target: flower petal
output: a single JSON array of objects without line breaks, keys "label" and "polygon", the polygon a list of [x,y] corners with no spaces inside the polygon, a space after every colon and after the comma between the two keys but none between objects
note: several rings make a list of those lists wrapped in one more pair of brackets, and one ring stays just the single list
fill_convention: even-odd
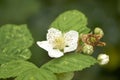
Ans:
[{"label": "flower petal", "polygon": [[79,35],[77,31],[72,30],[68,32],[64,35],[65,39],[65,42],[67,46],[67,47],[64,48],[64,52],[68,52],[73,51],[77,48],[78,44],[77,41],[78,43],[78,37]]},{"label": "flower petal", "polygon": [[54,58],[58,58],[64,55],[65,54],[58,49],[52,49],[48,51],[48,54],[49,56]]},{"label": "flower petal", "polygon": [[52,42],[56,39],[55,38],[62,36],[62,32],[57,29],[53,28],[50,28],[48,31],[47,35],[47,39],[50,43],[54,43]]},{"label": "flower petal", "polygon": [[52,47],[49,43],[48,41],[37,41],[37,45],[47,51],[51,50],[52,48]]}]

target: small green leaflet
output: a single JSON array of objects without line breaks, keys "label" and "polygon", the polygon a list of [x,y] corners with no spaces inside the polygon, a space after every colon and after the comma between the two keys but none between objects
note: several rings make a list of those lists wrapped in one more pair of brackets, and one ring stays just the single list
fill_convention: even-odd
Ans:
[{"label": "small green leaflet", "polygon": [[17,60],[15,61],[11,61],[7,63],[1,65],[0,68],[0,78],[6,79],[4,78],[14,77],[15,79],[16,80],[57,80],[56,76],[52,73],[49,71],[42,69],[41,69],[37,67],[33,64],[29,62],[21,60]]},{"label": "small green leaflet", "polygon": [[90,66],[95,64],[96,62],[97,64],[97,60],[94,58],[88,55],[81,54],[77,53],[70,53],[72,54],[67,54],[64,56],[60,58],[54,59],[43,65],[41,68],[51,71],[54,73],[61,73],[68,72],[79,71],[88,67],[90,67]]},{"label": "small green leaflet", "polygon": [[55,22],[54,20],[50,27],[53,27],[58,29],[64,32],[66,32],[70,30],[75,30],[79,32],[80,33],[88,33],[89,32],[89,28],[87,28],[87,19],[85,15],[81,12],[77,10],[69,10],[71,11],[67,11],[60,15],[55,19]]},{"label": "small green leaflet", "polygon": [[28,49],[33,43],[33,39],[27,27],[27,25],[18,25],[8,24],[6,25],[5,25],[1,27],[0,28],[0,64],[2,64],[12,60],[18,60],[20,59],[25,60],[30,58],[31,54],[30,50]]}]

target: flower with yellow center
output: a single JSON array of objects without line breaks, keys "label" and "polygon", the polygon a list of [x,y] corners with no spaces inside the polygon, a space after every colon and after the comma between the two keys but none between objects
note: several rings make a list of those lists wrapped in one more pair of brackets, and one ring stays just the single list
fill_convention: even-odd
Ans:
[{"label": "flower with yellow center", "polygon": [[78,32],[73,30],[68,31],[70,32],[65,33],[65,34],[60,31],[59,30],[54,28],[50,28],[48,31],[47,36],[47,40],[45,41],[37,41],[38,46],[39,46],[47,51],[48,51],[48,55],[51,57],[57,58],[63,56],[64,54],[64,53],[73,51],[77,48],[78,36]]}]

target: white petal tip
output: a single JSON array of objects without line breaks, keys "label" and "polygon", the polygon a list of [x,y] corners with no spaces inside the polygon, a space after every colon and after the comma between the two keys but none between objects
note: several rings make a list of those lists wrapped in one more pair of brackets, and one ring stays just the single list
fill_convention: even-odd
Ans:
[{"label": "white petal tip", "polygon": [[41,42],[39,41],[38,41],[35,43],[39,46]]},{"label": "white petal tip", "polygon": [[52,49],[48,51],[48,55],[52,58],[58,58],[64,55],[64,53],[57,49]]},{"label": "white petal tip", "polygon": [[48,51],[53,48],[52,47],[48,42],[49,41],[38,41],[36,42],[38,46]]}]

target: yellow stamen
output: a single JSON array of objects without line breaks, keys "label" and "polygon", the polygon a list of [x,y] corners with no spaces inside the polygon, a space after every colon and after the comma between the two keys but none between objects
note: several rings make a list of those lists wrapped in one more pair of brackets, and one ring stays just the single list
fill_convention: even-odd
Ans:
[{"label": "yellow stamen", "polygon": [[58,49],[63,50],[65,46],[65,41],[64,37],[60,36],[62,37],[57,37],[54,41],[53,43],[54,47],[54,48]]}]

